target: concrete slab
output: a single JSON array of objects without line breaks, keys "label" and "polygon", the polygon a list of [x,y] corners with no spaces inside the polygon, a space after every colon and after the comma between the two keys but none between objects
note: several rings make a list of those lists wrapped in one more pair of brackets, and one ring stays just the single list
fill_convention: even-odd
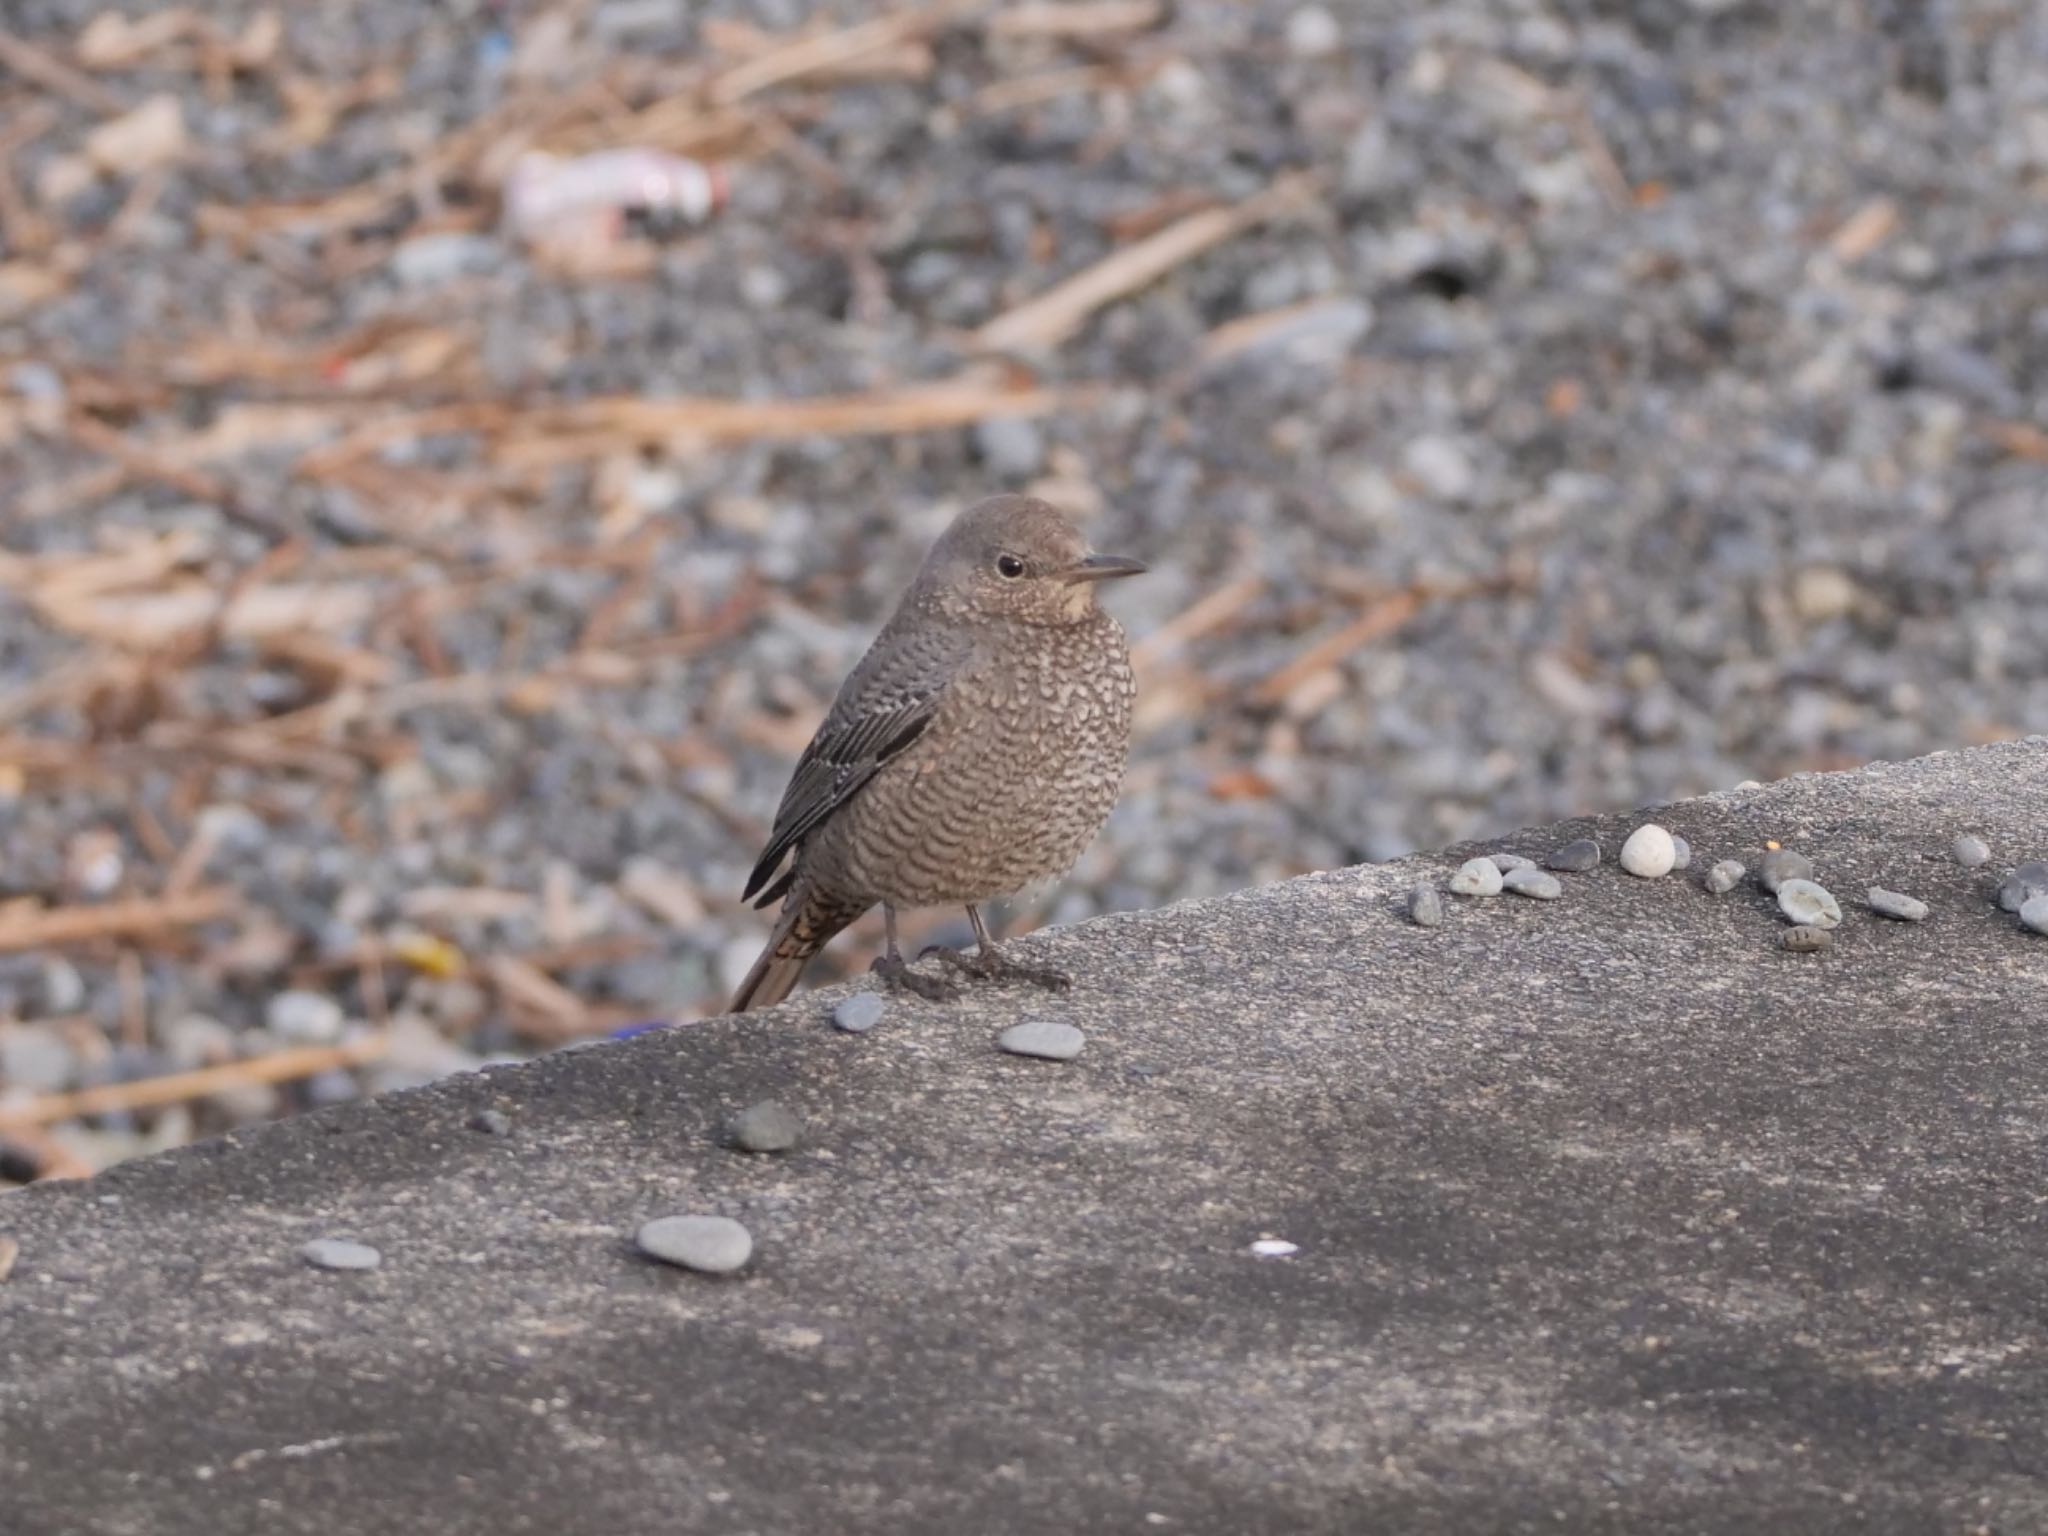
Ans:
[{"label": "concrete slab", "polygon": [[[10,1536],[582,1532],[1902,1532],[2048,1530],[2048,946],[1991,901],[2002,870],[2048,851],[2048,741],[2037,739],[1678,804],[1654,817],[1692,842],[1693,869],[1655,882],[1603,868],[1567,878],[1562,901],[1454,900],[1439,931],[1408,924],[1397,897],[1472,849],[1089,924],[1028,946],[1079,976],[1070,996],[992,989],[948,1007],[901,999],[865,1037],[829,1028],[830,995],[437,1085],[0,1200],[21,1257],[0,1290],[0,1529]],[[1780,952],[1781,917],[1754,886],[1711,897],[1699,879],[1717,857],[1755,859],[1768,837],[1809,853],[1850,914],[1826,955]],[[756,1239],[752,1265],[724,1280],[662,1267],[632,1250],[639,1222],[690,1211],[739,1217]],[[798,1112],[806,1140],[785,1156],[744,1155],[721,1144],[727,1118],[766,1097]],[[1088,1047],[1064,1065],[999,1054],[996,1034],[1031,1017],[1081,1025]],[[1534,855],[1591,832],[1612,852],[1638,818],[1558,825],[1498,845]],[[323,1273],[298,1254],[316,1236],[374,1244],[378,1270]],[[1872,882],[1928,900],[1926,924],[1887,923],[1861,909]],[[1973,872],[1947,855],[1957,832],[1981,833],[1997,857]],[[470,1128],[481,1109],[509,1116],[507,1136]]]}]

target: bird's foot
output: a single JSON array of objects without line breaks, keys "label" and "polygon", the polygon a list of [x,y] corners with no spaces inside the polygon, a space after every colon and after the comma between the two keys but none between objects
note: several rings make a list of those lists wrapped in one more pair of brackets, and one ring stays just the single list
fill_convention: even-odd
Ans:
[{"label": "bird's foot", "polygon": [[982,980],[1015,980],[1056,992],[1064,992],[1071,987],[1071,977],[1057,970],[1027,965],[1010,959],[994,947],[981,947],[971,956],[950,948],[932,945],[920,954],[919,959],[934,958],[966,974]]},{"label": "bird's foot", "polygon": [[928,1001],[940,1002],[954,1000],[959,994],[958,986],[942,977],[919,974],[899,956],[883,955],[873,959],[870,970],[881,978],[889,989],[910,992]]}]

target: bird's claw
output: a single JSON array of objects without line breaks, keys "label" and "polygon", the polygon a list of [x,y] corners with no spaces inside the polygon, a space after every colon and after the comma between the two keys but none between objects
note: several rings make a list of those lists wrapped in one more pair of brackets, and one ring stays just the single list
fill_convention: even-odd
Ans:
[{"label": "bird's claw", "polygon": [[935,958],[964,973],[983,980],[1013,980],[1062,993],[1071,987],[1071,979],[1067,974],[1053,969],[1026,965],[1009,959],[995,948],[980,948],[971,956],[945,946],[929,946],[920,954],[919,959]]},{"label": "bird's claw", "polygon": [[923,975],[913,970],[901,956],[876,956],[870,967],[871,972],[879,976],[890,989],[910,992],[928,1001],[941,1002],[953,1000],[959,996],[959,987],[942,977]]}]

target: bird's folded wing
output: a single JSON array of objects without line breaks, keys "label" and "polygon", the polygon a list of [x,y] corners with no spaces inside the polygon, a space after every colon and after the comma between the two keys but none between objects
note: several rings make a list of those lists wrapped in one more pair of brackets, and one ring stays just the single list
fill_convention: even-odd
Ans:
[{"label": "bird's folded wing", "polygon": [[[914,743],[929,724],[944,693],[943,685],[924,691],[899,693],[866,709],[851,708],[843,697],[800,758],[779,808],[770,838],[749,878],[742,900],[754,900],[786,854],[851,798],[879,769]],[[787,878],[765,892],[756,905],[766,906],[787,890]]]}]

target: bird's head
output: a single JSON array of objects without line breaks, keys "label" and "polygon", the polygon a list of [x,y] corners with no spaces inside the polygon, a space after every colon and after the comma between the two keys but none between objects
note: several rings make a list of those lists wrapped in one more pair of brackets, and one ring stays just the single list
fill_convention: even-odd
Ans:
[{"label": "bird's head", "polygon": [[918,597],[952,618],[969,622],[1000,619],[1049,627],[1084,622],[1093,613],[1098,583],[1143,572],[1146,566],[1126,557],[1095,554],[1067,515],[1044,501],[1022,495],[1004,495],[986,499],[962,513],[936,542],[918,579]]}]

